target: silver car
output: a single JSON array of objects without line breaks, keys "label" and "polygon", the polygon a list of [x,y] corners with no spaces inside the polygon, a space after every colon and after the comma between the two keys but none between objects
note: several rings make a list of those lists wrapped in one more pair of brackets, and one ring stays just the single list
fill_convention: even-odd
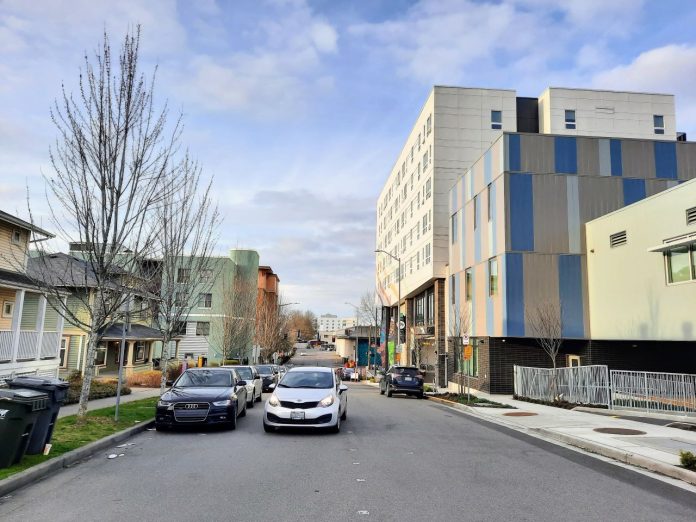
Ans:
[{"label": "silver car", "polygon": [[253,366],[245,365],[224,365],[224,367],[234,368],[242,379],[246,382],[247,398],[247,407],[252,408],[254,407],[254,403],[262,401],[262,392],[263,380],[257,369]]},{"label": "silver car", "polygon": [[263,423],[265,432],[271,432],[277,428],[288,427],[327,428],[336,433],[340,431],[341,421],[347,418],[347,395],[348,387],[342,384],[331,368],[319,367],[296,367],[289,370],[274,389],[273,393],[265,404]]}]

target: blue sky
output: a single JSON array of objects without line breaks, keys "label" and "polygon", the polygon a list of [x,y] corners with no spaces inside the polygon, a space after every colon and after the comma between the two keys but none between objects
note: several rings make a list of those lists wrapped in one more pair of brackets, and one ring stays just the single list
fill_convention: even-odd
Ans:
[{"label": "blue sky", "polygon": [[258,249],[262,261],[278,272],[285,298],[318,313],[353,314],[346,301],[355,303],[374,283],[374,230],[376,198],[432,84],[513,88],[522,96],[537,96],[546,86],[589,87],[673,93],[677,96],[677,127],[696,137],[696,4],[679,0],[515,0],[490,2],[467,0],[366,0],[359,2],[327,0],[180,1],[0,0],[0,208],[26,217],[26,187],[39,219],[47,214],[41,173],[51,174],[47,149],[56,135],[47,113],[62,84],[74,89],[83,54],[96,48],[105,27],[116,44],[131,25],[142,23],[142,55],[146,69],[158,64],[157,98],[184,112],[186,128],[182,139],[212,178],[224,219],[218,251],[239,247]]}]

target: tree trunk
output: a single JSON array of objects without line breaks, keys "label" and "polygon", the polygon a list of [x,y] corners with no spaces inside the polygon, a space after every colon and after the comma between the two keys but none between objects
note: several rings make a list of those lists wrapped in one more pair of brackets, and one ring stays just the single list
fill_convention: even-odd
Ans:
[{"label": "tree trunk", "polygon": [[163,344],[162,347],[162,352],[160,360],[161,372],[160,395],[164,393],[166,389],[167,374],[167,370],[169,358],[169,344],[171,340],[168,336],[164,335],[162,339]]},{"label": "tree trunk", "polygon": [[98,337],[96,332],[90,332],[88,335],[88,346],[86,356],[86,361],[79,401],[78,418],[84,418],[87,412],[88,407],[89,395],[92,379],[94,374]]}]

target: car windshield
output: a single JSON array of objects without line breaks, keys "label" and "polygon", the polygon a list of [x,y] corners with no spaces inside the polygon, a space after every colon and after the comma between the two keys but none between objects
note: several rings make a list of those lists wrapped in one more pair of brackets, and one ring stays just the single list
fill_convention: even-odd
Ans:
[{"label": "car windshield", "polygon": [[236,368],[236,370],[240,377],[244,380],[253,380],[253,375],[251,369],[252,368],[244,367],[239,367],[241,368]]},{"label": "car windshield", "polygon": [[220,371],[198,370],[192,371],[188,370],[183,373],[175,383],[173,387],[230,387],[232,384],[232,373],[227,371]]},{"label": "car windshield", "polygon": [[393,369],[392,373],[393,373],[405,376],[416,376],[420,375],[420,373],[417,369],[413,368],[398,368],[398,367]]},{"label": "car windshield", "polygon": [[279,385],[280,387],[289,388],[300,388],[323,389],[328,389],[333,387],[333,380],[331,372],[307,371],[293,371],[285,374]]},{"label": "car windshield", "polygon": [[264,374],[271,374],[273,373],[272,366],[264,365],[266,366],[262,365],[261,366],[257,366],[257,369],[259,373]]}]

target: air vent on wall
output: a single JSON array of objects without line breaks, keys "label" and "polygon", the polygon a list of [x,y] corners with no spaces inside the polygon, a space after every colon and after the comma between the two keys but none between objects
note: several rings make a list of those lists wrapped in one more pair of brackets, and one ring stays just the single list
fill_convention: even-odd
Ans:
[{"label": "air vent on wall", "polygon": [[696,224],[696,207],[692,207],[692,208],[686,210],[686,219],[687,225]]},{"label": "air vent on wall", "polygon": [[610,236],[610,245],[612,248],[624,245],[627,243],[627,236],[626,231],[621,231]]}]

